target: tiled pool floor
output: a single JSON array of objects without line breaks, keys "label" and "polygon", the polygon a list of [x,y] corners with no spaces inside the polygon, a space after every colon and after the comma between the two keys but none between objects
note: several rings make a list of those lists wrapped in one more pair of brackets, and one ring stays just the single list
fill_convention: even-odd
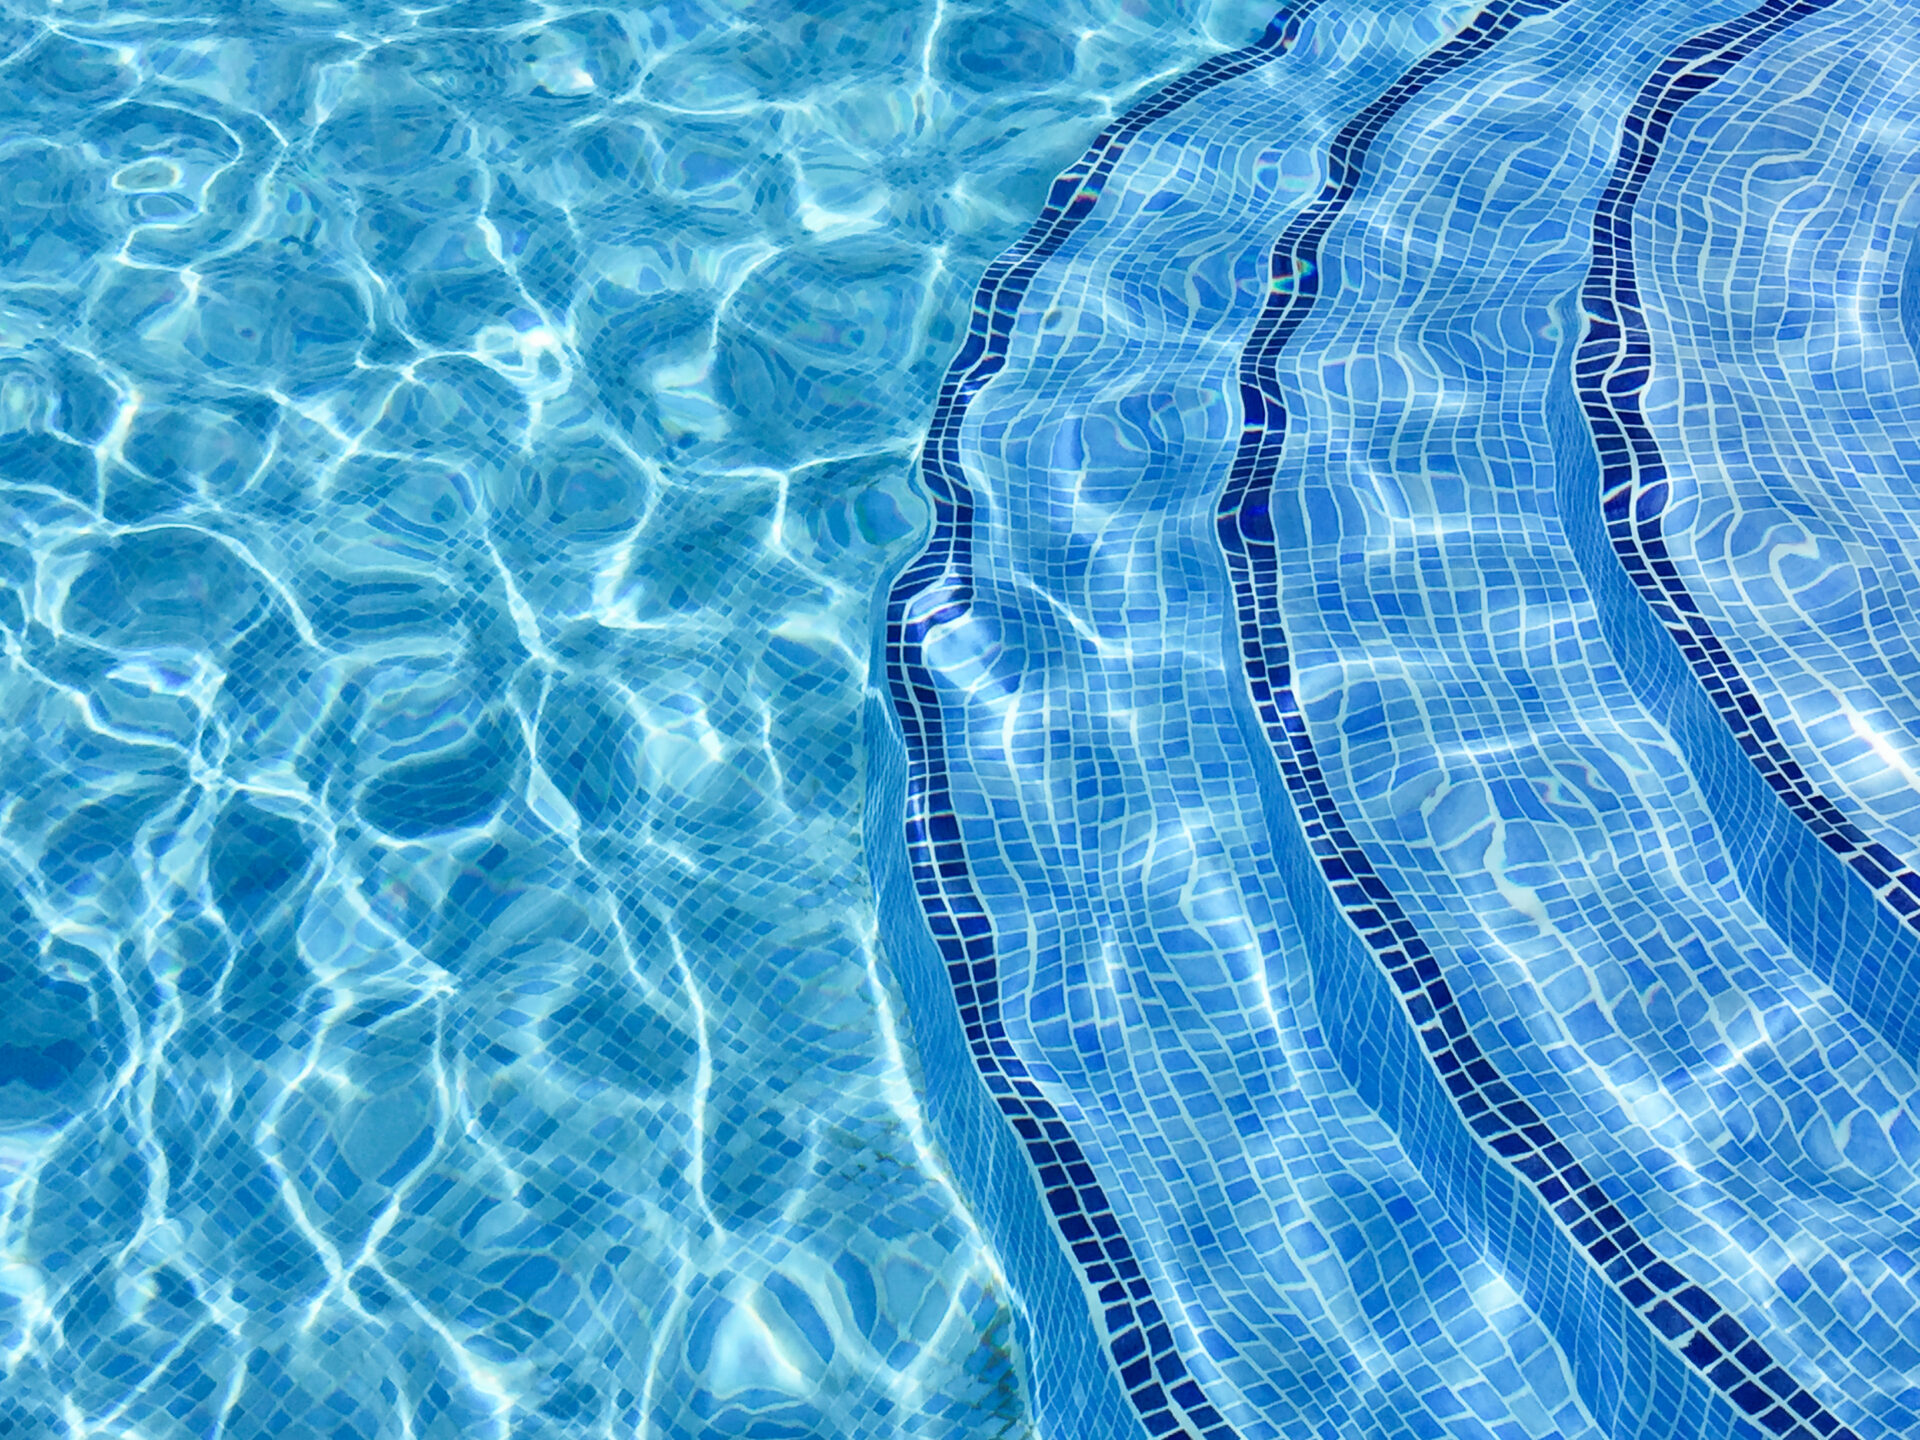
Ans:
[{"label": "tiled pool floor", "polygon": [[0,889],[0,1435],[30,1437],[1341,1437],[1878,1440],[1920,1433],[1920,660],[1912,649],[1920,424],[1920,11],[1886,0],[1161,3],[358,4],[9,6],[0,22]]}]

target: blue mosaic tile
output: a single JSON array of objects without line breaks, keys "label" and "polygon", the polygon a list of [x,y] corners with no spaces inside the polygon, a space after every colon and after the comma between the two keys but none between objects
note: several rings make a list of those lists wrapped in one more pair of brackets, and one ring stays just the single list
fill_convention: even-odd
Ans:
[{"label": "blue mosaic tile", "polygon": [[680,0],[571,10],[516,0],[180,7],[0,4],[0,755],[0,1435],[31,1437],[1177,1437],[1182,1440],[1876,1440],[1920,1431],[1920,661],[1910,642],[1920,454],[1920,14],[1909,0],[913,0]]},{"label": "blue mosaic tile", "polygon": [[[1629,617],[1595,614],[1557,507],[1590,457],[1553,400],[1600,329],[1576,308],[1609,172],[1634,173],[1635,108],[1702,91],[1820,7],[1671,16],[1658,53],[1622,53],[1615,24],[1558,8],[1491,6],[1467,18],[1333,118],[1291,166],[1272,153],[1231,173],[1231,136],[1288,133],[1246,101],[1166,142],[1223,156],[1185,210],[1153,172],[1139,218],[1119,213],[1029,286],[1021,321],[983,290],[976,313],[1007,334],[1005,373],[976,389],[956,370],[951,393],[969,412],[922,461],[938,505],[934,543],[895,585],[887,657],[908,793],[903,843],[928,915],[985,917],[949,943],[962,1015],[989,962],[1001,1013],[972,1037],[987,1074],[1016,1057],[1061,1114],[1081,1116],[1100,1203],[1182,1306],[1169,1335],[1211,1408],[1245,1433],[1439,1433],[1858,1434],[1912,1425],[1900,1363],[1867,1360],[1894,1332],[1850,1304],[1812,1332],[1787,1303],[1759,1304],[1759,1263],[1812,1243],[1844,1256],[1906,1209],[1892,1199],[1849,1205],[1827,1163],[1896,1164],[1889,1132],[1794,1167],[1784,1185],[1690,1153],[1734,1118],[1758,1167],[1778,1122],[1756,1131],[1738,1080],[1706,1089],[1688,1070],[1778,1046],[1860,1057],[1882,1108],[1913,1092],[1897,1029],[1847,971],[1890,984],[1908,947],[1896,916],[1862,919],[1848,873],[1817,862],[1786,925],[1747,843],[1725,854],[1688,768],[1713,737],[1665,738],[1607,645]],[[1457,1332],[1456,1388],[1434,1384],[1432,1348],[1400,1359],[1423,1383],[1382,1381],[1406,1321],[1365,1301],[1395,1245],[1417,1246],[1422,1210],[1451,1211],[1473,1240],[1451,1265],[1495,1264],[1532,1331],[1508,1343],[1554,1355],[1573,1412],[1547,1416],[1524,1385],[1486,1395],[1490,1360]],[[1374,1235],[1349,1219],[1287,1227],[1312,1204],[1297,1187],[1357,1176],[1331,1114],[1289,1119],[1270,1078],[1293,1024],[1316,1064],[1400,1151],[1398,1182],[1423,1194]],[[1298,198],[1264,246],[1227,194],[1291,169]],[[1206,254],[1239,285],[1154,293],[1143,254]],[[1869,960],[1836,955],[1823,907],[1891,942]],[[1275,1283],[1325,1255],[1353,1308]],[[1756,1083],[1831,1092],[1824,1063],[1784,1069],[1755,1054]],[[1359,1316],[1377,1365],[1371,1385],[1336,1373]],[[1402,1275],[1394,1308],[1419,1307],[1422,1287]],[[1445,1292],[1444,1244],[1420,1268]],[[1443,428],[1434,403],[1447,387],[1461,416]],[[1797,818],[1759,796],[1775,835]],[[1542,102],[1578,87],[1589,110]]]}]

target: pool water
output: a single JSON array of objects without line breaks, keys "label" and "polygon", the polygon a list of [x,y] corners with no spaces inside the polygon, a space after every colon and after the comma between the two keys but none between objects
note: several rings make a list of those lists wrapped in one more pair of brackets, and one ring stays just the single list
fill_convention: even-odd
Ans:
[{"label": "pool water", "polygon": [[1845,0],[928,4],[779,0],[602,9],[482,0],[467,5],[9,6],[0,25],[0,747],[0,1434],[27,1437],[1500,1437],[1892,1437],[1920,1432],[1920,666],[1911,614],[1920,544],[1920,31],[1912,5]]}]

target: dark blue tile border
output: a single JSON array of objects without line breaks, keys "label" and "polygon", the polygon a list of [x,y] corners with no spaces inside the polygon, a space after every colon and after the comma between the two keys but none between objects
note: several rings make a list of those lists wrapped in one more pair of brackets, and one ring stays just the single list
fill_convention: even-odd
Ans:
[{"label": "dark blue tile border", "polygon": [[[927,926],[904,842],[907,758],[892,706],[875,689],[867,699],[868,799],[865,840],[870,874],[877,893],[879,932],[889,971],[901,991],[921,1075],[920,1104],[966,1196],[968,1209],[995,1240],[998,1260],[1020,1301],[1013,1314],[1015,1339],[1026,1358],[1034,1420],[1041,1435],[1071,1435],[1076,1440],[1139,1440],[1140,1418],[1121,1391],[1071,1255],[1057,1241],[1044,1199],[1035,1186],[1026,1150],[984,1087],[972,1079],[977,1072],[954,1003],[946,965]],[[884,615],[876,614],[873,662],[876,675],[884,667]]]},{"label": "dark blue tile border", "polygon": [[[1597,1269],[1659,1334],[1740,1410],[1771,1434],[1806,1440],[1858,1440],[1852,1432],[1781,1368],[1753,1335],[1708,1293],[1658,1257],[1527,1100],[1502,1079],[1475,1039],[1434,955],[1344,822],[1318,760],[1292,683],[1290,654],[1281,621],[1277,551],[1271,517],[1272,490],[1288,424],[1276,360],[1321,295],[1321,243],[1354,194],[1371,144],[1404,105],[1430,83],[1488,50],[1525,18],[1557,8],[1556,0],[1496,0],[1339,131],[1330,148],[1327,179],[1319,196],[1290,223],[1271,252],[1271,293],[1242,357],[1239,380],[1245,414],[1242,435],[1218,514],[1218,532],[1234,590],[1241,653],[1253,704],[1322,877],[1392,983],[1430,1061],[1471,1130],[1530,1185]],[[1681,46],[1655,76],[1674,88],[1737,45],[1741,56],[1813,3],[1774,3]]]},{"label": "dark blue tile border", "polygon": [[1651,371],[1651,341],[1639,300],[1632,247],[1634,211],[1673,120],[1686,102],[1711,86],[1754,49],[1795,22],[1825,9],[1833,0],[1772,0],[1747,15],[1696,37],[1670,55],[1643,88],[1628,115],[1622,146],[1593,222],[1593,263],[1581,294],[1587,327],[1575,356],[1575,390],[1599,454],[1602,509],[1612,549],[1648,606],[1666,628],[1748,760],[1803,824],[1910,927],[1920,932],[1920,875],[1870,836],[1815,786],[1788,750],[1736,663],[1694,601],[1664,545],[1662,522],[1671,494],[1666,466],[1642,411],[1641,396]]},{"label": "dark blue tile border", "polygon": [[1170,1327],[1084,1153],[1011,1044],[999,1011],[998,980],[990,921],[969,874],[946,771],[945,739],[939,694],[922,649],[930,628],[963,617],[971,602],[973,499],[959,455],[960,431],[973,396],[1003,367],[1014,320],[1035,275],[1093,209],[1112,170],[1141,131],[1206,91],[1269,63],[1291,47],[1316,0],[1309,0],[1277,14],[1259,41],[1205,62],[1126,113],[1053,183],[1045,208],[1030,230],[987,270],[975,293],[968,334],[943,383],[921,456],[921,473],[935,508],[930,540],[888,591],[885,622],[885,672],[889,698],[901,728],[906,760],[904,831],[914,889],[943,961],[972,1064],[1025,1149],[1061,1241],[1099,1306],[1099,1325],[1112,1366],[1139,1420],[1151,1436],[1237,1440],[1235,1430],[1209,1403],[1176,1348]]}]

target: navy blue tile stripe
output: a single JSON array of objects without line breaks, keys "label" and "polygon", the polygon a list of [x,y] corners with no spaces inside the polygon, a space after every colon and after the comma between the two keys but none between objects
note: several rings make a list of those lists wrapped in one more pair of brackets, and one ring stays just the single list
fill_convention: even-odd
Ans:
[{"label": "navy blue tile stripe", "polygon": [[1123,1389],[1149,1435],[1236,1440],[1236,1431],[1208,1401],[1175,1346],[1172,1331],[1082,1149],[1013,1047],[1002,1019],[991,922],[969,874],[950,788],[940,698],[922,648],[931,628],[965,617],[972,600],[973,497],[960,458],[960,433],[970,401],[1003,365],[1016,314],[1035,275],[1092,210],[1114,168],[1139,132],[1207,90],[1269,63],[1291,47],[1314,0],[1278,13],[1258,42],[1210,59],[1127,112],[1054,182],[1045,207],[1030,229],[987,270],[975,293],[968,334],[943,383],[921,456],[921,472],[935,509],[928,545],[894,583],[887,600],[885,665],[889,697],[901,724],[907,764],[906,849],[916,892],[947,971],[972,1062],[1026,1150],[1062,1241],[1098,1305],[1097,1322]]},{"label": "navy blue tile stripe", "polygon": [[1909,926],[1920,932],[1920,875],[1866,832],[1820,791],[1792,757],[1751,687],[1688,591],[1664,543],[1662,520],[1671,496],[1668,474],[1642,409],[1641,397],[1651,371],[1651,345],[1638,295],[1632,248],[1634,210],[1671,123],[1683,104],[1715,82],[1760,44],[1796,21],[1825,8],[1832,0],[1773,0],[1740,19],[1700,35],[1672,54],[1643,89],[1628,116],[1618,160],[1594,220],[1592,266],[1581,296],[1588,324],[1575,358],[1575,389],[1600,453],[1603,516],[1614,552],[1649,607],[1671,635],[1750,762],[1795,815]]},{"label": "navy blue tile stripe", "polygon": [[1428,1056],[1472,1132],[1531,1185],[1587,1257],[1634,1309],[1742,1412],[1771,1434],[1814,1440],[1858,1439],[1778,1365],[1754,1336],[1706,1291],[1656,1255],[1604,1190],[1556,1137],[1542,1115],[1501,1076],[1473,1036],[1436,958],[1346,825],[1316,754],[1294,686],[1279,601],[1279,571],[1270,499],[1288,422],[1276,361],[1321,294],[1321,243],[1356,191],[1370,146],[1398,111],[1425,86],[1489,49],[1526,17],[1556,8],[1555,4],[1494,1],[1455,37],[1432,52],[1342,129],[1331,144],[1326,182],[1316,199],[1295,217],[1272,248],[1271,291],[1242,358],[1239,377],[1245,415],[1242,434],[1216,520],[1234,591],[1242,660],[1255,708],[1315,859],[1347,917],[1389,977]]}]

